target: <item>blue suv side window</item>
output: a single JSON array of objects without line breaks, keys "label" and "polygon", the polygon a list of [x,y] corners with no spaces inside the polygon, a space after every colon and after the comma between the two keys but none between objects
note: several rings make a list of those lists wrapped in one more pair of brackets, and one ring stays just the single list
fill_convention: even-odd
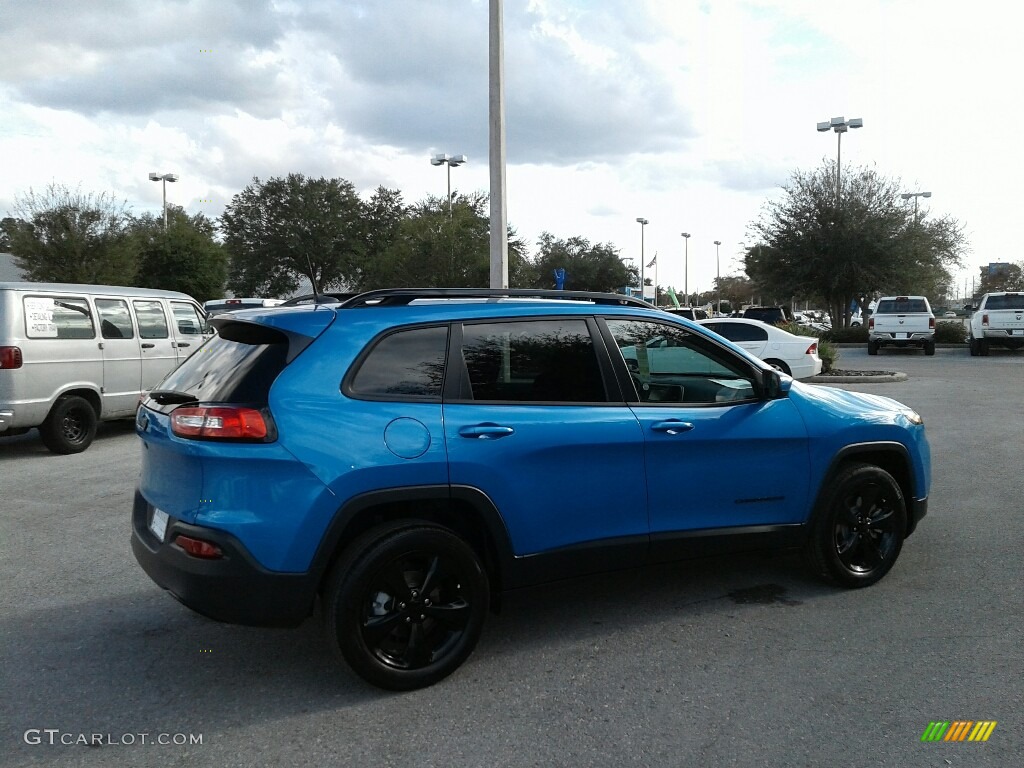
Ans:
[{"label": "blue suv side window", "polygon": [[380,398],[423,399],[440,401],[444,376],[446,352],[448,343],[448,326],[439,326],[403,330],[386,336],[375,344],[360,366],[353,379],[350,391],[355,397]]},{"label": "blue suv side window", "polygon": [[585,319],[539,319],[526,321],[468,324],[463,327],[463,353],[473,401],[520,402],[554,402],[577,403],[605,402],[606,395],[591,335]]},{"label": "blue suv side window", "polygon": [[756,394],[749,367],[709,341],[681,327],[646,321],[608,318],[606,322],[633,380],[637,402],[671,402],[702,404],[731,403],[755,398]]}]

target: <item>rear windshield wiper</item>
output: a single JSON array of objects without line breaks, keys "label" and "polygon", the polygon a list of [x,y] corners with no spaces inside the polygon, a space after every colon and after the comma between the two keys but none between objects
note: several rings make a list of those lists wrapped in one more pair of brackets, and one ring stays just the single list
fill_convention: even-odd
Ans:
[{"label": "rear windshield wiper", "polygon": [[170,390],[154,390],[149,393],[149,397],[162,405],[192,403],[192,402],[199,403],[198,399],[194,395],[184,392]]}]

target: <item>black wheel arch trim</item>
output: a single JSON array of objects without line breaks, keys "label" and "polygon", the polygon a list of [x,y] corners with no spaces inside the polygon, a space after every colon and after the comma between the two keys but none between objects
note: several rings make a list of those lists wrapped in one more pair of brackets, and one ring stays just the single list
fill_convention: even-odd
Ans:
[{"label": "black wheel arch trim", "polygon": [[[478,553],[485,565],[491,570],[492,583],[499,591],[509,578],[509,566],[514,560],[511,540],[504,522],[493,501],[481,490],[469,486],[438,484],[382,489],[360,494],[347,501],[338,511],[328,526],[314,555],[309,571],[321,581],[340,552],[339,545],[344,541],[349,541],[361,531],[357,523],[363,515],[377,508],[421,502],[439,502],[450,509],[452,502],[459,502],[469,506],[476,518],[468,522],[482,525],[490,551]],[[424,519],[434,522],[428,514]]]},{"label": "black wheel arch trim", "polygon": [[863,454],[876,454],[880,452],[897,455],[903,464],[905,485],[898,476],[894,478],[903,490],[907,509],[908,526],[906,536],[910,535],[927,512],[927,497],[919,495],[909,449],[902,443],[895,441],[874,441],[853,444],[845,446],[834,455],[825,473],[824,478],[817,492],[811,511],[812,515],[819,510],[833,480],[842,464]]}]

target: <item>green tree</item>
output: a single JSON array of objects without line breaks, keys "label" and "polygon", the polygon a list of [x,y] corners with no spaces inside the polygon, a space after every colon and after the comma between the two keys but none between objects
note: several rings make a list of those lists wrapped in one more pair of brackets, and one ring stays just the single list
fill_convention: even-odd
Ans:
[{"label": "green tree", "polygon": [[132,285],[137,275],[135,253],[129,231],[131,217],[125,202],[120,202],[110,193],[83,193],[79,189],[71,190],[66,185],[51,183],[42,194],[31,190],[26,196],[17,198],[14,209],[15,217],[5,219],[3,226],[14,261],[30,281],[125,285]]},{"label": "green tree", "polygon": [[796,171],[781,198],[767,204],[760,219],[751,226],[761,242],[748,250],[745,260],[746,274],[767,293],[777,296],[822,297],[837,327],[846,327],[852,302],[862,303],[873,294],[908,293],[938,296],[950,280],[949,269],[958,264],[967,247],[962,225],[949,216],[932,220],[900,198],[901,184],[898,179],[887,179],[870,169],[849,169],[843,176],[842,196],[837,203],[835,167],[829,163],[812,172]]},{"label": "green tree", "polygon": [[619,252],[613,245],[604,243],[593,244],[584,237],[576,236],[565,239],[558,239],[548,232],[543,232],[538,240],[538,252],[533,260],[534,272],[534,288],[555,288],[554,270],[564,268],[566,273],[564,288],[569,290],[609,292],[621,291],[626,285],[635,285],[638,281],[635,267],[627,267],[619,258]]},{"label": "green tree", "polygon": [[[482,193],[453,196],[450,214],[447,200],[432,196],[411,207],[395,228],[389,244],[380,254],[367,260],[357,288],[363,290],[391,287],[484,287],[489,285],[490,245],[487,196]],[[523,285],[528,268],[521,243],[510,228],[508,241],[510,285]]]},{"label": "green tree", "polygon": [[300,174],[289,174],[286,178],[274,177],[264,182],[257,178],[233,199],[218,221],[230,259],[228,288],[237,295],[278,296],[295,291],[302,276],[310,277],[320,290],[358,283],[366,249],[364,206],[351,183],[343,179],[308,178]]},{"label": "green tree", "polygon": [[168,224],[165,232],[162,215],[145,214],[135,219],[132,226],[133,235],[138,254],[139,272],[136,282],[137,286],[182,291],[201,302],[223,296],[227,274],[228,258],[223,246],[214,240],[215,224],[202,213],[190,217],[180,206],[168,206]]},{"label": "green tree", "polygon": [[990,272],[988,267],[981,267],[981,278],[976,293],[979,297],[986,293],[1000,291],[1017,291],[1024,290],[1024,261],[1016,263],[1011,263],[1005,268]]},{"label": "green tree", "polygon": [[12,217],[5,217],[0,222],[0,252],[9,252],[11,245],[9,231],[18,224],[18,220]]}]

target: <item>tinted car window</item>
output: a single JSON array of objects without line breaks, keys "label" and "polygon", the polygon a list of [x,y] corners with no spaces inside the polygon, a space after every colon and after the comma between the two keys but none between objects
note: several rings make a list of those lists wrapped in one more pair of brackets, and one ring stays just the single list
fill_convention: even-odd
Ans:
[{"label": "tinted car window", "polygon": [[201,402],[244,404],[258,406],[266,405],[270,386],[287,363],[288,339],[281,333],[265,327],[246,327],[241,324],[221,326],[220,333],[205,344],[200,352],[191,356],[167,377],[158,388],[192,395]]},{"label": "tinted car window", "polygon": [[733,323],[705,323],[704,326],[717,333],[725,338],[735,342],[748,341],[765,341],[768,337],[768,333],[766,328],[762,328],[752,323],[746,323],[737,322]]},{"label": "tinted car window", "polygon": [[605,391],[592,339],[585,321],[581,319],[551,319],[464,325],[462,350],[473,401],[561,402],[572,403],[606,401]]},{"label": "tinted car window", "polygon": [[726,403],[753,398],[755,394],[750,369],[744,362],[700,336],[677,327],[644,321],[608,318],[606,322],[614,338],[632,379],[636,392],[636,400],[642,402],[675,402],[701,404]]},{"label": "tinted car window", "polygon": [[100,319],[100,326],[102,335],[104,339],[134,338],[134,330],[129,312],[127,303],[123,300],[109,299],[96,299],[95,303]]},{"label": "tinted car window", "polygon": [[887,299],[880,300],[874,314],[895,313],[926,313],[930,311],[926,301],[923,299]]},{"label": "tinted car window", "polygon": [[406,397],[440,399],[442,390],[448,335],[447,326],[405,330],[388,335],[376,344],[361,364],[352,382],[351,393],[357,396]]},{"label": "tinted car window", "polygon": [[766,323],[771,324],[783,323],[787,321],[785,311],[779,307],[753,307],[745,310],[741,315],[743,318],[759,320]]},{"label": "tinted car window", "polygon": [[1016,294],[1008,294],[1000,296],[989,296],[984,308],[993,310],[1008,309],[1024,310],[1024,294]]}]

